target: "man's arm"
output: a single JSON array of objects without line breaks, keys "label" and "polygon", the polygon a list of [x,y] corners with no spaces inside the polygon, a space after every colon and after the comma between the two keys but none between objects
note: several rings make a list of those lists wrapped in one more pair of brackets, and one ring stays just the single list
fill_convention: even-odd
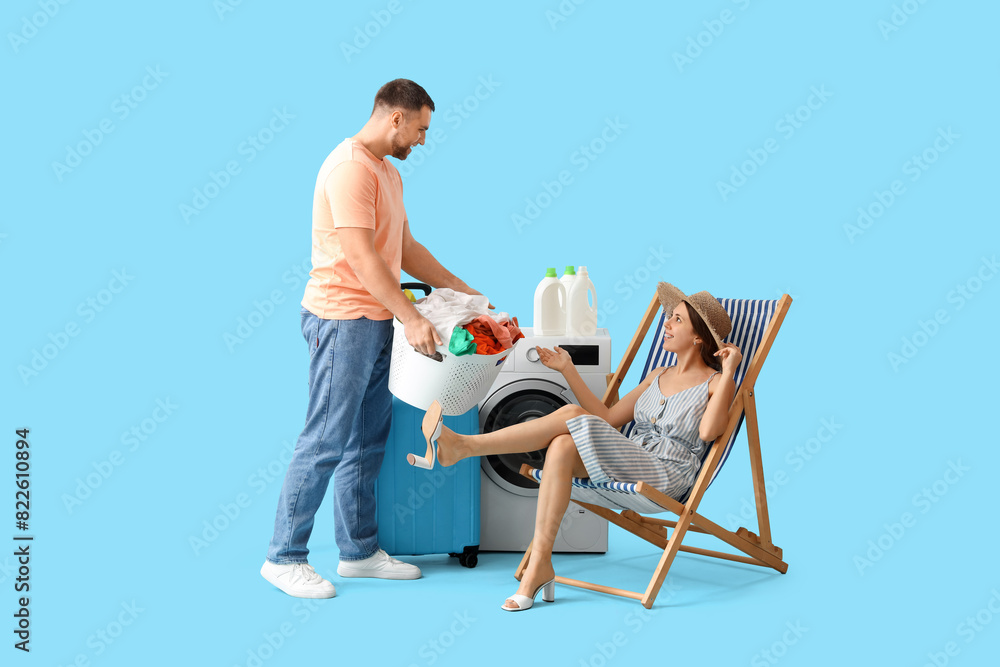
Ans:
[{"label": "man's arm", "polygon": [[356,161],[346,161],[336,166],[329,175],[325,184],[333,219],[339,221],[337,232],[342,252],[363,287],[403,323],[405,336],[410,345],[425,354],[433,354],[435,344],[442,344],[432,324],[421,316],[403,294],[395,277],[375,248],[375,204],[377,193],[377,179],[371,170]]},{"label": "man's arm", "polygon": [[400,320],[404,326],[404,333],[409,344],[421,352],[428,355],[433,354],[436,345],[443,345],[433,325],[417,311],[400,289],[399,284],[380,255],[376,251],[374,243],[374,230],[357,227],[340,227],[337,231],[345,257],[364,288]]},{"label": "man's arm", "polygon": [[450,272],[421,244],[415,240],[410,231],[408,221],[404,223],[402,249],[401,268],[409,275],[436,288],[449,288],[467,294],[479,295],[480,293],[470,287],[463,281]]}]

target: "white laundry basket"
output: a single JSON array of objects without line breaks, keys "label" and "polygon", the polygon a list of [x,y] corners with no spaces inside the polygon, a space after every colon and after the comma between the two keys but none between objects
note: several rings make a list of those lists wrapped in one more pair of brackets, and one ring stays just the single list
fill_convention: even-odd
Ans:
[{"label": "white laundry basket", "polygon": [[437,350],[444,359],[436,361],[416,351],[406,340],[403,325],[394,318],[394,336],[388,387],[391,393],[401,400],[419,409],[426,410],[435,398],[442,405],[444,415],[454,416],[463,414],[480,403],[496,379],[511,349],[492,355],[471,354],[458,356],[454,355],[444,346],[437,346]]}]

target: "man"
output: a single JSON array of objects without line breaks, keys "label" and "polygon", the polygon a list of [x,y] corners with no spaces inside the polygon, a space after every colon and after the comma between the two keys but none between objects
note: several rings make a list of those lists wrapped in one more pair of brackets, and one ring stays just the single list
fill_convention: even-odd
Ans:
[{"label": "man", "polygon": [[370,119],[354,137],[346,139],[331,152],[320,169],[314,193],[312,236],[312,268],[302,304],[302,331],[310,352],[309,399],[305,426],[298,440],[280,495],[273,534],[261,575],[290,596],[325,599],[335,595],[334,585],[317,574],[307,562],[307,540],[332,475],[334,488],[335,537],[340,551],[339,576],[414,580],[422,574],[416,566],[393,559],[378,547],[374,485],[383,459],[391,417],[391,399],[387,385],[393,335],[392,316],[402,321],[407,342],[423,354],[432,354],[441,341],[432,324],[419,314],[400,289],[400,270],[435,287],[447,287],[470,294],[479,294],[448,271],[412,236],[403,206],[401,177],[386,155],[405,160],[415,145],[423,145],[435,105],[424,89],[413,81],[397,78],[378,90]]}]

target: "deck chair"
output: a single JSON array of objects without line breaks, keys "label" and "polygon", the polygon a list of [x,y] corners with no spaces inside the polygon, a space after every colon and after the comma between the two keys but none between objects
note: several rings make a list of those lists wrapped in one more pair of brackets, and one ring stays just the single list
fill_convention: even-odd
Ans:
[{"label": "deck chair", "polygon": [[[663,550],[661,558],[645,591],[641,593],[557,576],[558,583],[639,600],[646,609],[651,608],[677,552],[681,551],[772,568],[784,574],[788,566],[782,559],[782,550],[772,543],[768,513],[754,393],[755,382],[792,300],[786,293],[779,301],[719,299],[732,320],[732,331],[725,341],[735,343],[744,357],[735,375],[736,390],[725,432],[708,449],[695,482],[685,498],[675,500],[641,481],[597,483],[581,478],[573,478],[572,501]],[[731,451],[745,417],[747,425],[747,437],[758,524],[756,534],[742,526],[733,533],[697,513],[698,505]],[[659,309],[658,297],[654,296],[617,370],[610,378],[603,400],[609,407],[618,401],[618,390]],[[682,545],[682,540],[689,531],[714,535],[747,556]],[[660,318],[643,372],[643,378],[654,368],[676,363],[675,355],[664,351],[657,343],[658,332],[662,330],[664,313]],[[542,471],[524,464],[520,473],[536,481],[541,481]],[[531,553],[530,543],[514,575],[520,580]],[[642,516],[666,511],[679,516],[676,521]],[[627,436],[633,427],[631,423],[622,428]]]}]

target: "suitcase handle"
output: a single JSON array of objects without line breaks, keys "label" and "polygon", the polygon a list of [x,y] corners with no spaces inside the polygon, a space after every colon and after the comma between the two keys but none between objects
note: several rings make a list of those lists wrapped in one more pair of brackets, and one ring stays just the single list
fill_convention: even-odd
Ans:
[{"label": "suitcase handle", "polygon": [[425,283],[419,282],[406,282],[400,284],[401,290],[406,289],[418,289],[424,292],[424,296],[429,295],[432,290],[431,286]]}]

